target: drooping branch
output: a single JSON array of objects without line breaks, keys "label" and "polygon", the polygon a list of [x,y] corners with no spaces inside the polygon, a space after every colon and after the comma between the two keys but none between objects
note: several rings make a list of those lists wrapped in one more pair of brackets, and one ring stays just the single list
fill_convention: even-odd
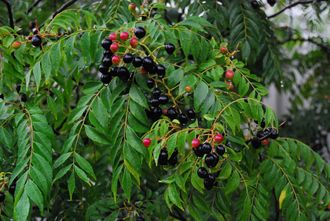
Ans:
[{"label": "drooping branch", "polygon": [[58,14],[65,10],[67,8],[74,4],[77,0],[71,0],[65,3],[52,14],[52,19]]},{"label": "drooping branch", "polygon": [[1,0],[6,6],[7,8],[9,20],[10,27],[13,28],[14,28],[14,20],[12,10],[11,4],[7,1],[9,0]]},{"label": "drooping branch", "polygon": [[313,44],[319,47],[327,53],[330,53],[330,46],[327,45],[323,43],[318,41],[314,38],[309,38],[298,37],[294,38],[289,38],[283,41],[278,42],[282,44],[292,41],[308,42]]},{"label": "drooping branch", "polygon": [[325,1],[326,0],[309,0],[305,1],[298,1],[291,4],[285,7],[279,11],[275,13],[274,14],[267,17],[269,19],[273,18],[279,15],[288,9],[289,9],[298,5],[303,5],[313,3]]}]

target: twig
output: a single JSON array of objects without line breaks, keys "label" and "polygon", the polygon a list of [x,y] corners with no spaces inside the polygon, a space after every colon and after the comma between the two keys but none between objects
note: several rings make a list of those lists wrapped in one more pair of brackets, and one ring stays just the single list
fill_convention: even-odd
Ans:
[{"label": "twig", "polygon": [[11,4],[6,0],[1,0],[6,6],[7,8],[9,20],[10,26],[12,28],[14,28],[14,20],[12,10]]},{"label": "twig", "polygon": [[52,19],[58,14],[65,10],[67,8],[74,4],[77,0],[73,0],[69,1],[65,3],[52,14]]},{"label": "twig", "polygon": [[287,42],[294,41],[310,42],[311,43],[318,46],[319,47],[327,53],[330,53],[330,46],[328,46],[319,42],[314,39],[316,38],[306,38],[299,37],[295,38],[289,38],[283,41],[278,42],[282,44],[283,44]]},{"label": "twig", "polygon": [[291,4],[285,7],[279,11],[275,13],[274,14],[267,17],[269,19],[273,18],[279,15],[288,9],[289,9],[296,6],[302,4],[300,5],[309,4],[314,2],[318,2],[318,3],[326,0],[309,0],[307,1],[298,1]]}]

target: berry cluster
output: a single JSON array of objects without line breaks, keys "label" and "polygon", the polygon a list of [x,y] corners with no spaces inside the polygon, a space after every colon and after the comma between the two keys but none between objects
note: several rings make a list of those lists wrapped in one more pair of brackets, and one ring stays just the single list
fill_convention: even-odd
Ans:
[{"label": "berry cluster", "polygon": [[266,146],[270,143],[269,138],[274,139],[276,139],[278,136],[279,135],[277,129],[273,128],[266,128],[263,130],[261,130],[257,132],[256,136],[251,139],[251,145],[255,148],[257,149],[258,148],[262,145]]},{"label": "berry cluster", "polygon": [[158,164],[161,165],[168,165],[168,164],[172,166],[176,165],[178,161],[178,151],[176,148],[170,157],[169,159],[168,156],[168,152],[166,148],[162,148],[158,159]]},{"label": "berry cluster", "polygon": [[[192,147],[194,152],[197,157],[204,157],[205,155],[204,162],[208,168],[213,168],[217,165],[219,161],[219,157],[224,155],[226,151],[225,146],[221,144],[224,140],[224,135],[219,133],[214,136],[214,142],[218,144],[214,147],[208,142],[203,142],[205,143],[201,144],[200,140],[196,138],[192,140]],[[205,167],[200,167],[197,172],[197,173],[199,177],[204,179],[204,187],[209,190],[214,186],[217,185],[215,181],[218,173],[209,173]]]}]

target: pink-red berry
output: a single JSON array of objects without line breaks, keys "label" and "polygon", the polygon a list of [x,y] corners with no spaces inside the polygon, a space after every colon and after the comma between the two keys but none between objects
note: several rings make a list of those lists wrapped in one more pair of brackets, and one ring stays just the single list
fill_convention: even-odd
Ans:
[{"label": "pink-red berry", "polygon": [[115,55],[113,56],[112,57],[112,63],[116,65],[120,63],[120,57],[116,55]]},{"label": "pink-red berry", "polygon": [[220,52],[223,54],[226,54],[228,51],[227,47],[224,47],[224,46],[220,48]]},{"label": "pink-red berry", "polygon": [[152,141],[151,140],[150,138],[146,138],[144,139],[143,140],[143,144],[145,147],[149,147],[150,146]]},{"label": "pink-red berry", "polygon": [[120,35],[120,39],[124,41],[126,41],[129,37],[129,33],[127,32],[121,32]]},{"label": "pink-red berry", "polygon": [[11,46],[13,47],[11,48],[17,49],[21,46],[21,42],[17,41],[16,41],[14,42],[13,42]]},{"label": "pink-red berry", "polygon": [[110,46],[110,50],[114,53],[114,52],[118,51],[119,47],[120,46],[116,43],[112,43]]},{"label": "pink-red berry", "polygon": [[192,143],[191,143],[193,148],[197,148],[200,144],[200,140],[196,138],[195,137],[192,141]]},{"label": "pink-red berry", "polygon": [[224,140],[224,136],[221,134],[216,134],[214,138],[214,141],[218,143],[220,143]]},{"label": "pink-red berry", "polygon": [[109,37],[110,40],[115,41],[117,38],[117,34],[113,32],[113,33],[110,34]]},{"label": "pink-red berry", "polygon": [[234,74],[235,74],[233,70],[230,69],[226,71],[225,74],[225,78],[230,80],[234,78]]},{"label": "pink-red berry", "polygon": [[134,3],[130,3],[128,7],[129,11],[134,12],[136,9],[136,4]]},{"label": "pink-red berry", "polygon": [[135,37],[134,37],[130,39],[130,44],[132,48],[136,48],[138,45],[138,39]]}]

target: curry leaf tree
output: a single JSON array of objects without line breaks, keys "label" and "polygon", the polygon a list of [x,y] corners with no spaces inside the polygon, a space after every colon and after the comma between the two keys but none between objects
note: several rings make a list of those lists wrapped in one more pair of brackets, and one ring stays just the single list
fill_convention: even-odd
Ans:
[{"label": "curry leaf tree", "polygon": [[[281,128],[274,112],[261,102],[267,91],[258,77],[249,71],[245,63],[235,58],[239,51],[227,49],[227,43],[217,41],[210,30],[216,31],[216,27],[201,17],[191,16],[172,25],[161,15],[165,8],[163,3],[154,3],[137,5],[122,1],[105,1],[87,10],[64,10],[41,24],[35,23],[28,37],[21,35],[18,28],[0,27],[1,40],[0,159],[0,214],[1,220],[28,220],[40,218],[51,220],[73,220],[77,219],[96,220],[167,220],[171,217],[181,220],[267,220],[282,218],[286,220],[325,220],[330,217],[326,208],[330,201],[329,187],[330,167],[320,156],[300,141],[285,137],[278,137]],[[243,54],[259,48],[247,35]],[[105,16],[101,19],[91,10],[102,10]],[[241,17],[231,23],[241,25]],[[232,32],[233,45],[237,40]],[[252,28],[246,33],[255,34]],[[237,14],[244,11],[236,9]]]}]

